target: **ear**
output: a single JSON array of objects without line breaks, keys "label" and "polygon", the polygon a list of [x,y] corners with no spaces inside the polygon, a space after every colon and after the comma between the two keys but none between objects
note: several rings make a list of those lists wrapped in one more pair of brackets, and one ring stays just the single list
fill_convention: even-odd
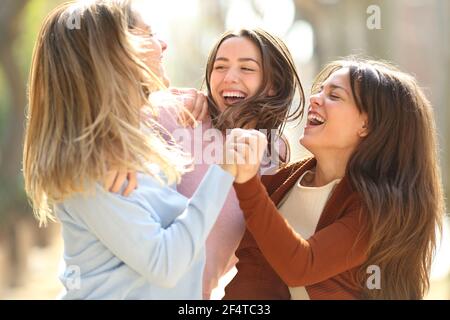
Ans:
[{"label": "ear", "polygon": [[361,114],[361,126],[358,132],[359,137],[363,138],[367,136],[369,132],[368,123],[368,119],[367,114],[363,113],[365,114]]}]

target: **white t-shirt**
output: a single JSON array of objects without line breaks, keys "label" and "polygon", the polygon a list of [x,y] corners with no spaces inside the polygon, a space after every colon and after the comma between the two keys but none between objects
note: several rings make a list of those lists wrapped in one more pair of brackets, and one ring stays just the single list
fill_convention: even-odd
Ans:
[{"label": "white t-shirt", "polygon": [[[340,181],[340,178],[332,181],[326,185],[319,187],[308,187],[301,184],[302,179],[312,171],[306,171],[298,180],[296,184],[284,198],[278,206],[280,212],[286,219],[294,230],[302,236],[302,238],[307,239],[311,237],[315,232],[319,219],[327,201],[334,188]],[[301,287],[290,287],[291,299],[294,300],[309,300],[309,295],[303,286]]]}]

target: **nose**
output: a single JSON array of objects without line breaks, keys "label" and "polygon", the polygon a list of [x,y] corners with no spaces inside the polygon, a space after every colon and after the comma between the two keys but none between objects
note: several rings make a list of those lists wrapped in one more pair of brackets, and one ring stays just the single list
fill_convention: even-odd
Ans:
[{"label": "nose", "polygon": [[311,106],[320,106],[322,102],[322,97],[320,93],[317,93],[310,96],[310,102]]},{"label": "nose", "polygon": [[164,41],[160,39],[157,40],[159,40],[163,53],[167,48],[167,43]]},{"label": "nose", "polygon": [[236,71],[232,68],[230,68],[227,72],[224,78],[224,82],[227,83],[236,83],[238,80],[238,75]]}]

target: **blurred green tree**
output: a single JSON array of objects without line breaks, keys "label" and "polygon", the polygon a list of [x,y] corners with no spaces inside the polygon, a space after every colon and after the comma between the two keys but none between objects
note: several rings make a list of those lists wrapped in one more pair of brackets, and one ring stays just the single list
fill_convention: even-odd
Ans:
[{"label": "blurred green tree", "polygon": [[57,4],[63,2],[59,0],[3,0],[0,15],[0,233],[1,243],[7,253],[9,266],[4,266],[9,285],[19,285],[26,266],[28,249],[36,241],[41,245],[47,243],[46,232],[38,230],[37,224],[32,217],[24,189],[23,176],[21,170],[24,126],[27,100],[27,76],[30,66],[33,47],[41,23],[45,15]]},{"label": "blurred green tree", "polygon": [[22,18],[25,7],[29,0],[4,0],[2,4],[2,9],[0,12],[0,37],[0,63],[3,73],[3,83],[6,87],[7,99],[2,100],[6,103],[6,109],[3,105],[2,116],[3,114],[0,147],[0,219],[12,212],[22,212],[26,211],[26,204],[23,189],[23,184],[21,174],[21,166],[22,142],[24,123],[24,111],[26,103],[26,80],[18,62],[14,50],[14,46],[18,38],[22,28]]}]

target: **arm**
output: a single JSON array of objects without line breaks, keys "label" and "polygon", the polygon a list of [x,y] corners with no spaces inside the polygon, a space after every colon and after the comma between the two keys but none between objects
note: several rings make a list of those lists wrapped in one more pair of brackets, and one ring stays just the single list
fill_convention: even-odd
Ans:
[{"label": "arm", "polygon": [[217,287],[220,279],[223,276],[235,266],[237,259],[234,254],[240,242],[245,229],[245,224],[242,212],[240,209],[234,190],[230,191],[226,203],[219,216],[207,239],[206,248],[206,263],[203,278],[203,290],[205,298],[209,298],[213,289]]},{"label": "arm", "polygon": [[[236,265],[238,271],[235,277],[225,289],[225,295],[224,299],[230,300],[237,299],[266,299],[270,300],[285,299],[290,299],[290,293],[287,286],[273,269],[269,263],[263,255],[251,233],[247,228],[235,254],[239,261]],[[271,194],[291,175],[309,159],[285,166],[273,175],[265,175],[261,176],[261,180],[268,193]]]},{"label": "arm", "polygon": [[366,257],[364,253],[366,248],[365,238],[358,241],[358,234],[363,222],[359,219],[359,203],[348,208],[346,214],[330,225],[317,232],[308,240],[304,239],[290,227],[288,223],[280,214],[261,183],[257,176],[241,184],[235,183],[234,186],[247,223],[247,228],[251,232],[263,254],[274,269],[289,287],[310,285],[322,281],[359,265],[365,261]]},{"label": "arm", "polygon": [[[212,166],[208,172],[194,195],[188,202],[185,208],[181,207],[178,201],[183,197],[167,187],[161,187],[157,182],[149,187],[143,185],[136,200],[136,196],[127,198],[104,191],[101,187],[97,186],[95,196],[77,196],[64,202],[65,209],[71,214],[78,216],[89,229],[102,243],[109,250],[130,267],[153,283],[166,287],[173,287],[189,268],[203,247],[207,236],[223,204],[225,198],[234,178],[217,166]],[[169,212],[175,219],[165,228],[161,225],[161,221],[151,206],[151,202],[146,203],[142,199],[146,194],[149,199],[163,198],[161,202],[166,202],[166,210],[179,212]],[[168,192],[164,192],[163,188],[167,188]]]}]

